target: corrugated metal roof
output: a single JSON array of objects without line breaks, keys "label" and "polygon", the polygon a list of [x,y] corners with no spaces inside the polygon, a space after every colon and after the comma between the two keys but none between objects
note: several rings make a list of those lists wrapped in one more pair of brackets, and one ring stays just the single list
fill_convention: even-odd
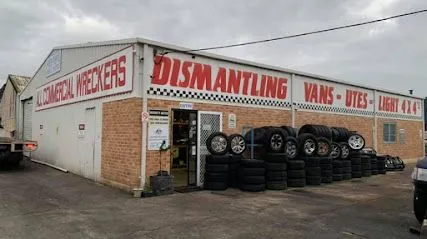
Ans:
[{"label": "corrugated metal roof", "polygon": [[31,78],[31,77],[15,75],[9,74],[8,78],[11,82],[14,88],[17,93],[23,92],[22,91],[29,82]]}]

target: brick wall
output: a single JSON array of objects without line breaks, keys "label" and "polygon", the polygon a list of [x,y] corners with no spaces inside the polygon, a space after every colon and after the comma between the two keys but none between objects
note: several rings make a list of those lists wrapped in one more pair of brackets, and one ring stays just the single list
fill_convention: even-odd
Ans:
[{"label": "brick wall", "polygon": [[305,124],[320,124],[332,127],[334,126],[347,128],[352,131],[357,131],[365,138],[366,142],[366,147],[373,147],[373,134],[372,130],[374,125],[374,118],[372,117],[353,116],[333,114],[328,114],[315,112],[311,112],[297,111],[295,118],[296,122],[296,127],[300,127]]},{"label": "brick wall", "polygon": [[[291,123],[291,111],[277,110],[273,109],[253,108],[237,106],[229,106],[209,104],[199,103],[194,103],[193,109],[196,110],[223,112],[223,130],[226,134],[241,133],[243,126],[250,125],[254,127],[259,127],[269,125],[273,126],[290,125]],[[155,174],[159,169],[159,153],[156,151],[148,151],[147,155],[146,172],[147,177]],[[179,101],[155,100],[148,99],[148,109],[162,109],[171,111],[171,109],[179,109]],[[170,170],[170,152],[166,152],[162,154],[162,170]],[[228,113],[232,113],[236,114],[236,129],[228,129]],[[172,140],[172,135],[170,137]]]},{"label": "brick wall", "polygon": [[[415,159],[423,157],[423,147],[424,147],[422,135],[424,133],[423,128],[423,121],[411,121],[386,119],[378,118],[377,121],[378,131],[377,135],[378,145],[378,154],[387,154],[395,156],[399,156],[409,161]],[[384,123],[396,123],[396,143],[384,143],[383,136]],[[400,143],[400,129],[404,129],[406,138],[405,142]]]},{"label": "brick wall", "polygon": [[139,182],[141,159],[141,112],[142,102],[141,98],[131,98],[129,99],[108,102],[103,104],[102,132],[101,175],[101,180],[105,183],[130,191],[132,188],[139,187]]}]

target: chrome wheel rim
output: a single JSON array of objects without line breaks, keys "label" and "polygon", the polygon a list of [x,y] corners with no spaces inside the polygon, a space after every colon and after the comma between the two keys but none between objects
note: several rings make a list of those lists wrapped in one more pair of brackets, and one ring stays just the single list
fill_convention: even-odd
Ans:
[{"label": "chrome wheel rim", "polygon": [[341,151],[342,151],[341,155],[343,159],[347,158],[348,157],[350,152],[349,148],[345,145],[344,145],[342,146],[341,147]]},{"label": "chrome wheel rim", "polygon": [[309,139],[304,142],[304,152],[307,154],[313,154],[314,150],[315,152],[316,146],[316,145],[314,141],[310,139]]},{"label": "chrome wheel rim", "polygon": [[333,144],[331,147],[332,148],[330,156],[333,158],[338,158],[340,155],[340,149],[338,145]]},{"label": "chrome wheel rim", "polygon": [[328,146],[325,142],[321,142],[319,143],[318,144],[318,151],[317,151],[319,155],[327,155],[328,153]]},{"label": "chrome wheel rim", "polygon": [[296,156],[297,150],[297,145],[295,143],[291,142],[287,142],[285,145],[285,151],[288,157],[290,158],[294,158]]},{"label": "chrome wheel rim", "polygon": [[349,144],[352,149],[359,150],[363,148],[364,144],[364,139],[359,135],[354,135],[350,136],[350,137],[348,141]]},{"label": "chrome wheel rim", "polygon": [[231,145],[231,149],[234,153],[239,154],[243,152],[246,148],[246,143],[243,137],[237,136],[235,137],[233,137],[230,144]]},{"label": "chrome wheel rim", "polygon": [[211,146],[214,151],[219,153],[225,151],[227,147],[227,139],[222,136],[218,136],[220,135],[213,137],[212,141],[211,142]]},{"label": "chrome wheel rim", "polygon": [[270,143],[272,149],[277,151],[281,149],[283,145],[283,137],[279,134],[273,134],[271,138]]}]

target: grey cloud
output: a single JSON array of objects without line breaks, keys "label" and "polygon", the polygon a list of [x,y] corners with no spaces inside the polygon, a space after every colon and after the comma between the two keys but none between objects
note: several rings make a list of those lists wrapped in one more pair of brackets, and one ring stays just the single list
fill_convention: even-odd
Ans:
[{"label": "grey cloud", "polygon": [[[0,46],[1,59],[9,59],[0,62],[0,81],[3,81],[8,73],[15,73],[32,75],[51,48],[57,45],[132,37],[143,37],[192,48],[197,48],[279,36],[358,22],[424,8],[427,8],[427,3],[422,0],[354,0],[259,1],[252,0],[228,1],[224,0],[212,1],[182,0],[178,1],[154,0],[144,1],[132,0],[126,1],[108,0],[102,1],[72,0],[42,0],[30,3],[24,0],[14,0],[15,5],[8,3],[0,3],[0,33],[8,38],[1,39]],[[427,63],[425,42],[427,33],[424,27],[427,18],[427,14],[398,19],[389,23],[381,23],[363,27],[258,45],[213,51],[220,54],[337,78],[347,81],[405,92],[410,88],[415,88],[418,95],[427,95],[427,84],[424,84],[424,67]]]}]

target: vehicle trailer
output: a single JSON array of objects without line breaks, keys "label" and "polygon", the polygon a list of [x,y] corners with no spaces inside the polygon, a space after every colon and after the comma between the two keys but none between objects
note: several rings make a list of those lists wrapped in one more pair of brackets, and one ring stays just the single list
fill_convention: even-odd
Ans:
[{"label": "vehicle trailer", "polygon": [[22,160],[24,156],[24,152],[30,152],[36,150],[37,146],[37,142],[35,141],[26,141],[16,140],[12,138],[8,137],[0,137],[0,166],[10,165],[11,166],[18,166]]}]

